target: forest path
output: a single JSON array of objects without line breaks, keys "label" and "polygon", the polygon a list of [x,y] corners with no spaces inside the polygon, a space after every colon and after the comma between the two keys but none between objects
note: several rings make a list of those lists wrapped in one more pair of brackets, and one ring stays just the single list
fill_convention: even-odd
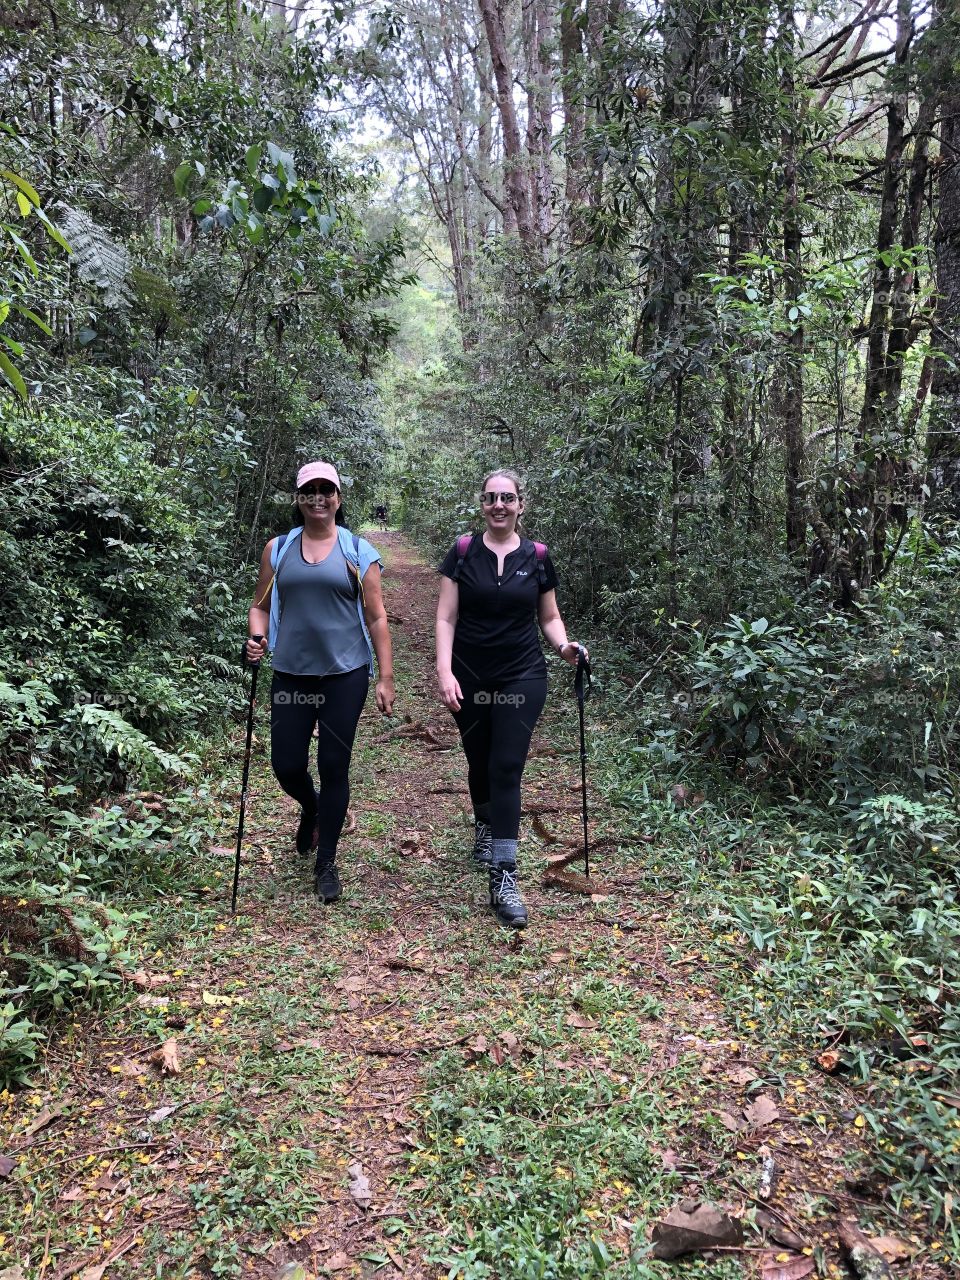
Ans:
[{"label": "forest path", "polygon": [[[525,778],[521,868],[531,927],[520,936],[498,926],[486,904],[486,882],[471,869],[465,769],[453,723],[435,695],[432,661],[433,574],[399,534],[372,534],[386,557],[385,593],[397,652],[399,727],[389,728],[368,699],[352,768],[356,828],[341,843],[344,899],[324,909],[311,896],[309,866],[291,848],[296,807],[279,793],[269,769],[266,688],[260,698],[238,918],[183,901],[157,907],[157,947],[137,1003],[111,1017],[93,1038],[81,1032],[50,1054],[51,1090],[9,1101],[18,1140],[35,1164],[36,1196],[20,1242],[0,1241],[30,1278],[104,1277],[445,1275],[455,1261],[464,1277],[625,1277],[763,1275],[771,1280],[838,1274],[837,1216],[881,1218],[868,1189],[844,1183],[845,1166],[863,1143],[854,1101],[810,1063],[765,1043],[761,1026],[735,1035],[702,950],[670,918],[684,907],[651,880],[645,848],[617,846],[617,813],[590,793],[599,895],[594,899],[540,885],[548,850],[579,833],[579,762],[569,670],[556,670]],[[739,1216],[766,1213],[767,1236],[746,1227],[745,1243],[675,1263],[644,1258],[649,1226],[679,1203],[705,1198]],[[229,886],[233,813],[227,812],[207,883]],[[59,1104],[66,1108],[28,1141],[19,1120]],[[149,1065],[160,1042],[177,1051],[179,1071]],[[910,1275],[938,1275],[934,1263],[915,1263]]]}]

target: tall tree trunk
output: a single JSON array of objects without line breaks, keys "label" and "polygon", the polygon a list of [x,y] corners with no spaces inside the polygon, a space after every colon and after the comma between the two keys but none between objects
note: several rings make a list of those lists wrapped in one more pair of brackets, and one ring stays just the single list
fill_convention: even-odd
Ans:
[{"label": "tall tree trunk", "polygon": [[934,512],[960,519],[960,90],[952,84],[943,102],[940,142],[938,213],[935,237],[937,300],[934,345],[945,354],[936,361],[932,384],[932,402],[927,437],[928,486],[931,490],[931,507]]},{"label": "tall tree trunk", "polygon": [[568,234],[572,240],[578,239],[582,232],[582,209],[587,199],[588,186],[585,147],[585,126],[584,67],[581,29],[576,8],[576,0],[562,0],[560,12],[561,89],[564,123],[565,199]]},{"label": "tall tree trunk", "polygon": [[[898,82],[888,86],[887,127],[882,188],[874,264],[870,317],[868,326],[864,400],[859,421],[858,435],[861,441],[868,439],[889,418],[890,410],[884,395],[887,384],[887,341],[890,316],[893,269],[889,256],[895,241],[905,139],[905,97]],[[898,21],[895,71],[905,63],[910,45],[913,29],[909,0],[898,0]]]},{"label": "tall tree trunk", "polygon": [[531,250],[536,246],[526,165],[513,95],[513,69],[508,44],[502,0],[479,0],[497,89],[497,100],[503,137],[504,153],[505,185],[507,200],[514,212],[517,230],[524,248]]},{"label": "tall tree trunk", "polygon": [[796,42],[796,25],[793,0],[788,0],[781,8],[780,19],[784,45],[784,68],[782,76],[783,105],[787,119],[782,135],[785,184],[784,219],[784,254],[786,262],[786,301],[795,310],[793,328],[787,343],[784,377],[783,421],[785,448],[785,527],[787,552],[795,556],[806,544],[806,515],[801,493],[804,459],[803,434],[803,369],[804,329],[798,308],[803,279],[801,254],[802,230],[800,222],[797,171],[797,147],[801,108],[796,92],[794,57]]},{"label": "tall tree trunk", "polygon": [[522,26],[527,78],[527,148],[529,157],[533,223],[541,250],[545,249],[552,227],[551,171],[552,105],[553,91],[549,50],[552,34],[548,0],[522,0]]}]

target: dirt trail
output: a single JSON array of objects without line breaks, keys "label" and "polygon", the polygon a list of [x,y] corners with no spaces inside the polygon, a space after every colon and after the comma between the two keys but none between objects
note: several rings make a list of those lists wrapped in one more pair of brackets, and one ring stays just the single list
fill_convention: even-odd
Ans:
[{"label": "dirt trail", "polygon": [[[593,1090],[582,1111],[535,1123],[558,1185],[571,1180],[578,1125],[621,1124],[595,1137],[599,1175],[579,1204],[611,1259],[608,1274],[628,1276],[628,1254],[673,1204],[707,1195],[739,1215],[760,1207],[783,1240],[823,1249],[823,1274],[836,1274],[837,1219],[874,1211],[869,1190],[844,1182],[846,1163],[860,1140],[853,1100],[805,1063],[791,1071],[755,1028],[753,1041],[732,1033],[699,949],[673,940],[667,900],[646,878],[643,850],[617,848],[615,818],[593,796],[594,834],[605,845],[595,874],[609,892],[595,901],[540,884],[549,853],[579,831],[579,769],[569,671],[551,670],[552,691],[525,779],[521,871],[532,923],[522,938],[498,927],[486,906],[486,882],[470,868],[465,771],[453,724],[435,696],[432,669],[433,575],[398,534],[372,535],[388,558],[385,592],[397,652],[398,720],[388,728],[369,699],[362,721],[352,776],[356,827],[342,843],[343,901],[323,910],[312,900],[307,864],[292,851],[293,809],[269,775],[265,708],[261,705],[238,919],[183,902],[157,906],[160,943],[146,967],[158,983],[93,1036],[77,1034],[51,1051],[49,1087],[39,1101],[67,1105],[31,1142],[21,1136],[36,1105],[24,1094],[9,1102],[11,1127],[29,1161],[36,1194],[15,1259],[46,1280],[101,1276],[279,1276],[287,1263],[302,1262],[306,1275],[437,1276],[438,1241],[481,1240],[484,1227],[471,1219],[471,1187],[498,1186],[508,1160],[471,1154],[469,1090],[495,1087],[497,1071],[517,1082],[502,1114],[523,1122],[525,1080],[572,1102],[566,1081],[586,1082]],[[747,1231],[747,1249],[713,1256],[699,1275],[749,1274],[780,1256],[799,1280],[807,1254]],[[148,1061],[164,1039],[175,1039],[181,1071],[165,1075]],[[218,889],[229,880],[229,815],[209,883]],[[502,1260],[484,1275],[529,1274]],[[628,1138],[638,1146],[630,1165],[616,1155]],[[916,1262],[910,1275],[939,1275],[933,1262]],[[675,1264],[651,1262],[648,1275],[670,1275]]]}]

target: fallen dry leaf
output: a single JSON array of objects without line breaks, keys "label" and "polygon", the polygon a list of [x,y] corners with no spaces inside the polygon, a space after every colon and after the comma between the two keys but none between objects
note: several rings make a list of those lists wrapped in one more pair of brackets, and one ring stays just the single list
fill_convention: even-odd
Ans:
[{"label": "fallen dry leaf", "polygon": [[687,1253],[707,1250],[719,1246],[740,1245],[743,1239],[742,1223],[710,1205],[704,1204],[689,1213],[679,1205],[671,1210],[667,1217],[652,1228],[652,1252],[654,1257],[661,1259],[671,1259]]},{"label": "fallen dry leaf", "polygon": [[169,1037],[160,1048],[150,1055],[149,1059],[150,1063],[158,1068],[162,1074],[177,1075],[181,1073],[181,1067],[179,1059],[177,1040],[173,1037]]},{"label": "fallen dry leaf", "polygon": [[9,1178],[16,1166],[16,1161],[14,1157],[4,1155],[0,1157],[0,1178]]},{"label": "fallen dry leaf", "polygon": [[170,997],[142,994],[137,997],[135,1002],[139,1007],[150,1008],[164,1008],[168,1006],[170,1002]]},{"label": "fallen dry leaf", "polygon": [[157,1109],[148,1116],[146,1122],[149,1124],[158,1123],[167,1118],[177,1110],[181,1104],[164,1105]]},{"label": "fallen dry leaf", "polygon": [[422,855],[425,852],[421,837],[419,832],[413,831],[400,839],[398,843],[398,850],[401,855],[405,857],[413,857]]},{"label": "fallen dry leaf", "polygon": [[170,983],[174,980],[171,975],[163,974],[149,974],[143,970],[138,970],[129,976],[129,980],[132,984],[145,990],[150,990]]},{"label": "fallen dry leaf", "polygon": [[888,1260],[895,1261],[912,1255],[916,1250],[898,1238],[890,1235],[884,1235],[876,1237],[868,1237],[868,1243]]},{"label": "fallen dry leaf", "polygon": [[332,1273],[343,1270],[352,1265],[352,1260],[344,1251],[338,1251],[325,1261],[323,1265],[325,1270]]},{"label": "fallen dry leaf", "polygon": [[494,1063],[499,1066],[506,1062],[507,1055],[503,1047],[499,1042],[495,1042],[491,1047],[489,1051],[489,1056]]},{"label": "fallen dry leaf", "polygon": [[724,1110],[717,1113],[718,1118],[725,1128],[733,1132],[739,1132],[743,1126],[743,1122],[729,1112]]},{"label": "fallen dry leaf", "polygon": [[838,1070],[841,1059],[838,1050],[831,1049],[823,1052],[817,1056],[817,1063],[826,1074],[833,1074]]},{"label": "fallen dry leaf", "polygon": [[368,985],[368,979],[363,975],[351,975],[338,980],[333,984],[336,989],[347,992],[358,992],[366,989]]},{"label": "fallen dry leaf", "polygon": [[761,1095],[744,1107],[743,1114],[750,1125],[757,1128],[763,1127],[779,1120],[779,1112],[777,1106],[768,1095]]},{"label": "fallen dry leaf", "polygon": [[791,1258],[784,1262],[774,1258],[763,1263],[762,1276],[763,1280],[801,1280],[813,1272],[815,1265],[813,1257],[800,1256]]},{"label": "fallen dry leaf", "polygon": [[18,1264],[4,1269],[0,1273],[0,1280],[27,1280],[21,1266]]},{"label": "fallen dry leaf", "polygon": [[228,1007],[236,1003],[236,998],[205,990],[204,990],[202,994],[202,1003],[209,1007]]},{"label": "fallen dry leaf", "polygon": [[761,1208],[755,1212],[755,1222],[770,1239],[786,1248],[800,1253],[805,1246],[805,1241],[771,1213]]},{"label": "fallen dry leaf", "polygon": [[515,1034],[508,1030],[501,1033],[499,1038],[506,1052],[512,1057],[519,1057],[522,1051],[519,1040]]},{"label": "fallen dry leaf", "polygon": [[565,1025],[579,1029],[595,1029],[598,1025],[596,1021],[575,1010],[569,1014]]},{"label": "fallen dry leaf", "polygon": [[373,1197],[369,1182],[359,1162],[354,1162],[348,1166],[348,1175],[350,1180],[349,1187],[350,1194],[359,1207],[366,1209],[372,1204]]},{"label": "fallen dry leaf", "polygon": [[678,1164],[678,1160],[677,1153],[672,1149],[667,1149],[657,1153],[664,1169],[670,1171],[676,1171]]},{"label": "fallen dry leaf", "polygon": [[31,1123],[25,1130],[23,1136],[29,1138],[33,1136],[62,1115],[66,1109],[66,1103],[57,1103],[50,1106],[44,1106]]},{"label": "fallen dry leaf", "polygon": [[849,1220],[839,1222],[837,1230],[842,1250],[853,1272],[863,1280],[885,1280],[892,1275],[885,1258],[867,1239],[855,1221]]},{"label": "fallen dry leaf", "polygon": [[235,850],[224,846],[213,845],[208,847],[208,851],[211,855],[225,857],[230,857],[234,856]]},{"label": "fallen dry leaf", "polygon": [[275,1275],[275,1280],[314,1280],[314,1277],[308,1274],[303,1263],[298,1261],[292,1261],[283,1265]]},{"label": "fallen dry leaf", "polygon": [[758,1079],[757,1071],[747,1065],[743,1065],[738,1067],[729,1073],[729,1078],[735,1083],[742,1086],[749,1084]]},{"label": "fallen dry leaf", "polygon": [[571,952],[567,949],[560,949],[549,954],[547,959],[550,964],[559,964],[571,960]]},{"label": "fallen dry leaf", "polygon": [[62,1192],[57,1199],[66,1202],[71,1203],[82,1198],[84,1194],[84,1189],[80,1186],[75,1184]]}]

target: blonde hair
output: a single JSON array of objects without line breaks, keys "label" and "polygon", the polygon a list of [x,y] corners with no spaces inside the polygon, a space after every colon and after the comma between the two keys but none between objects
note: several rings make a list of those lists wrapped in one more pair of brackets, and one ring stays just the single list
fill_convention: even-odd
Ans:
[{"label": "blonde hair", "polygon": [[486,475],[481,484],[481,492],[485,492],[491,479],[499,476],[507,479],[514,483],[519,498],[523,496],[521,479],[517,473],[511,469],[507,468],[497,468]]}]

